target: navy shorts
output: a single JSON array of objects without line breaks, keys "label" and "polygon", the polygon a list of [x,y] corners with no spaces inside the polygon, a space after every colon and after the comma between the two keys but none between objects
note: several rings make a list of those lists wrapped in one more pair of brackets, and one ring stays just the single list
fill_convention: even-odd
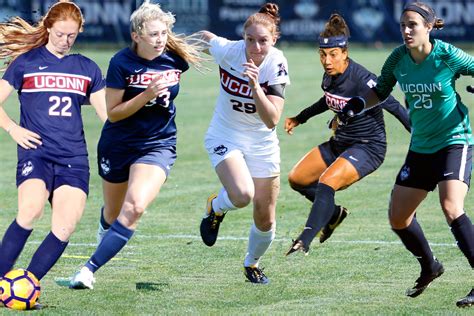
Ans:
[{"label": "navy shorts", "polygon": [[329,167],[338,157],[342,157],[349,161],[354,166],[358,173],[360,179],[375,171],[383,162],[386,154],[386,144],[369,144],[357,143],[349,145],[342,145],[336,142],[331,138],[330,140],[318,146],[324,161]]},{"label": "navy shorts", "polygon": [[469,188],[472,165],[472,146],[468,145],[457,144],[448,146],[432,154],[425,154],[409,151],[404,164],[398,174],[396,180],[396,184],[402,186],[421,189],[428,191],[433,191],[439,182],[447,180],[459,180],[467,184]]},{"label": "navy shorts", "polygon": [[175,146],[164,147],[146,151],[122,151],[118,150],[108,151],[102,150],[99,145],[98,154],[98,165],[99,175],[105,180],[112,183],[120,183],[128,181],[129,177],[129,171],[132,164],[140,163],[154,165],[159,167],[164,170],[167,178],[170,171],[175,162],[177,155]]},{"label": "navy shorts", "polygon": [[[43,180],[50,195],[50,201],[54,190],[63,185],[67,185],[78,188],[85,192],[87,196],[89,192],[89,182],[90,174],[87,157],[79,159],[71,159],[76,162],[80,159],[80,163],[63,164],[59,164],[40,157],[24,157],[19,160],[17,165],[16,182],[17,187],[25,181],[31,179],[39,179]],[[67,157],[63,160],[67,162]]]}]

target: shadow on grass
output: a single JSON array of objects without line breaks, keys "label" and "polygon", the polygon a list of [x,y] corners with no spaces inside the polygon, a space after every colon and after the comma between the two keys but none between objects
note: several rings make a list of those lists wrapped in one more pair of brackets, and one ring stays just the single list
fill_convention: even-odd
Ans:
[{"label": "shadow on grass", "polygon": [[167,283],[162,283],[144,282],[137,282],[136,285],[136,290],[141,291],[161,291],[165,288],[169,287],[169,284]]}]

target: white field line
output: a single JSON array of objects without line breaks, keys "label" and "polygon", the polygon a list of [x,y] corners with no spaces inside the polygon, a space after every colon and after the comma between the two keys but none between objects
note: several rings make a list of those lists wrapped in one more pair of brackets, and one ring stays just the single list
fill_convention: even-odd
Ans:
[{"label": "white field line", "polygon": [[[184,239],[201,240],[201,237],[198,235],[174,234],[152,235],[140,235],[139,233],[132,237],[134,238],[141,239]],[[331,239],[331,243],[350,244],[356,244],[379,245],[401,245],[401,241],[393,241],[371,240],[343,240]],[[249,237],[231,236],[221,236],[217,238],[222,241],[247,241]],[[77,247],[95,247],[97,243],[75,243],[71,242],[68,246]],[[430,246],[441,247],[457,247],[456,243],[430,243]],[[284,242],[286,243],[291,242],[291,238],[275,238],[273,242]],[[42,242],[40,241],[32,241],[28,243],[37,244]],[[127,248],[135,248],[136,246],[131,245],[127,245]]]}]

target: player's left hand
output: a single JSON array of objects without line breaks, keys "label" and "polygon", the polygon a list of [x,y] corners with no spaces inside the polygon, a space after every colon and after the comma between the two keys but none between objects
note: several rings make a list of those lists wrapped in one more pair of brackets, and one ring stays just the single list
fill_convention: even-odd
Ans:
[{"label": "player's left hand", "polygon": [[250,61],[243,64],[243,65],[245,69],[243,73],[243,76],[248,78],[249,80],[249,86],[253,89],[254,89],[259,86],[258,78],[259,76],[259,69],[255,64],[251,58]]}]

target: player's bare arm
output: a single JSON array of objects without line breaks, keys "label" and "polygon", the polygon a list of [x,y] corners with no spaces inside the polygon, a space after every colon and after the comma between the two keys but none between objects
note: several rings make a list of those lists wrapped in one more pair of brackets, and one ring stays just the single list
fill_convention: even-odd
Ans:
[{"label": "player's bare arm", "polygon": [[168,90],[167,84],[160,83],[160,77],[156,76],[150,83],[145,91],[144,91],[128,101],[123,102],[123,97],[125,90],[120,89],[108,88],[106,90],[106,97],[108,118],[111,122],[115,122],[127,118],[135,113],[149,102]]},{"label": "player's bare arm", "polygon": [[8,115],[3,108],[3,104],[6,100],[13,90],[13,88],[7,81],[2,79],[0,82],[0,126],[6,130],[13,139],[20,146],[25,149],[36,149],[38,145],[42,145],[41,138],[39,135],[29,130],[22,127],[14,122]]}]

